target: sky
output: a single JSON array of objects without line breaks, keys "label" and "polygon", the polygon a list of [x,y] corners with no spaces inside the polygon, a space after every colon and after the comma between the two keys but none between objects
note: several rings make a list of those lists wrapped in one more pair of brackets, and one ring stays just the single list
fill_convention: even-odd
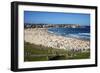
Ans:
[{"label": "sky", "polygon": [[76,13],[69,13],[55,12],[46,12],[32,11],[24,11],[24,23],[31,23],[35,24],[33,23],[40,24],[75,24],[86,25],[90,25],[90,14]]}]

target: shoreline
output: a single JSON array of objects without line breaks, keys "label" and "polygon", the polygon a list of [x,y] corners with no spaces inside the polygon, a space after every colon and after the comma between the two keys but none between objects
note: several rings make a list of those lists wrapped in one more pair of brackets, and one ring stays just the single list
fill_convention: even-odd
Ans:
[{"label": "shoreline", "polygon": [[[61,36],[69,38],[73,38],[85,41],[86,39],[86,41],[90,41],[90,38],[86,37],[82,37],[77,34],[73,35],[65,34],[65,32],[63,36],[61,33],[54,32],[48,29],[48,32],[51,34],[58,35],[56,36]],[[51,27],[51,29],[52,29],[52,28]],[[89,32],[89,34],[90,34],[90,33]]]},{"label": "shoreline", "polygon": [[47,29],[48,28],[28,28],[30,29],[25,29],[24,32],[25,38],[23,39],[27,42],[28,42],[38,45],[42,45],[46,47],[50,47],[59,49],[74,50],[82,50],[83,51],[91,49],[90,48],[90,42],[88,40],[84,40],[70,37],[66,37],[62,36],[59,35],[59,36],[52,33],[49,33]]},{"label": "shoreline", "polygon": [[80,40],[86,41],[90,41],[90,39],[81,38],[77,37],[79,38],[71,36],[64,36],[57,34],[56,34],[52,32],[47,31],[49,32],[49,34],[57,35],[55,36],[60,36],[64,37],[69,38]]}]

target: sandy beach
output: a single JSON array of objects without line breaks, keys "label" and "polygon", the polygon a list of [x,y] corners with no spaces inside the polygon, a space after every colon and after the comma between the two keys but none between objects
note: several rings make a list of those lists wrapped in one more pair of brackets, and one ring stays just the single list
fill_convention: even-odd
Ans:
[{"label": "sandy beach", "polygon": [[90,49],[90,41],[86,40],[84,40],[73,38],[66,37],[62,36],[58,36],[54,34],[49,33],[47,29],[45,28],[28,28],[30,29],[25,29],[24,32],[24,36],[25,34],[24,40],[27,42],[33,43],[37,45],[42,45],[48,47],[56,48],[59,49],[74,50],[80,50],[84,51]]}]

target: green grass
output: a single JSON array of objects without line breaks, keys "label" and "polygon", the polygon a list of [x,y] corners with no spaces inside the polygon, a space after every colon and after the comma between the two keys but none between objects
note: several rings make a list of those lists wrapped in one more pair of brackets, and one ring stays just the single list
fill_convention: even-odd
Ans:
[{"label": "green grass", "polygon": [[57,60],[63,60],[78,59],[85,59],[90,58],[90,52],[88,51],[84,52],[80,52],[79,50],[79,52],[75,52],[62,49],[58,49],[49,47],[45,47],[41,45],[29,44],[31,43],[25,42],[24,45],[24,61],[42,61]]}]

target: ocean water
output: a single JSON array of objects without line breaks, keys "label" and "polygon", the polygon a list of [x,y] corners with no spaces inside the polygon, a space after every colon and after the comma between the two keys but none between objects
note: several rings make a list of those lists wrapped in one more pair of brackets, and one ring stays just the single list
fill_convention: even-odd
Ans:
[{"label": "ocean water", "polygon": [[83,26],[79,28],[48,28],[48,32],[50,33],[54,33],[53,34],[67,37],[76,38],[88,40],[90,40],[90,27],[89,26],[87,27],[83,27]]}]

